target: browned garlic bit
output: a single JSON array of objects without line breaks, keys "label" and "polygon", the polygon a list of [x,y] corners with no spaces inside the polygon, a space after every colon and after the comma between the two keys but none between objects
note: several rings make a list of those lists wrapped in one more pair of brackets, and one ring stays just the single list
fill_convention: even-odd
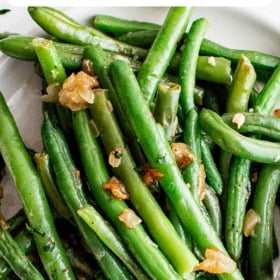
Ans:
[{"label": "browned garlic bit", "polygon": [[194,155],[191,149],[187,144],[179,142],[173,142],[175,143],[171,143],[171,149],[175,157],[176,162],[179,169],[182,169],[193,161],[194,157]]},{"label": "browned garlic bit", "polygon": [[200,263],[194,267],[195,271],[199,270],[203,270],[213,274],[228,273],[232,273],[236,268],[236,263],[227,255],[219,250],[215,248],[210,248],[212,249],[206,249],[205,256],[205,260]]},{"label": "browned garlic bit", "polygon": [[130,228],[134,228],[143,221],[136,215],[136,214],[132,209],[128,208],[127,207],[118,217],[118,219],[126,225],[126,227]]},{"label": "browned garlic bit", "polygon": [[156,181],[158,181],[163,178],[164,175],[160,172],[158,170],[154,169],[149,165],[151,164],[145,164],[141,172],[142,174],[142,178],[144,182],[147,186],[152,186],[158,182]]},{"label": "browned garlic bit", "polygon": [[261,220],[259,214],[252,209],[249,209],[246,214],[245,216],[243,228],[243,232],[244,236],[249,237],[254,235],[254,230],[257,224],[261,222]]},{"label": "browned garlic bit", "polygon": [[60,91],[59,90],[58,97],[59,103],[63,106],[68,107],[71,111],[76,111],[88,108],[88,104],[92,104],[94,101],[94,93],[93,89],[99,88],[99,83],[97,77],[93,77],[82,71],[76,73],[78,74],[73,73],[65,80]]},{"label": "browned garlic bit", "polygon": [[123,183],[114,176],[110,178],[109,181],[104,183],[103,185],[103,189],[108,190],[112,193],[113,196],[119,199],[123,199],[121,200],[128,199],[129,197],[129,195]]},{"label": "browned garlic bit", "polygon": [[206,180],[206,175],[205,171],[204,166],[202,163],[200,166],[198,182],[198,190],[200,201],[202,201],[205,197],[206,192],[205,188]]},{"label": "browned garlic bit", "polygon": [[242,126],[245,121],[245,115],[241,113],[235,113],[232,119],[232,123],[235,123],[236,124],[238,129]]},{"label": "browned garlic bit", "polygon": [[278,108],[273,111],[275,112],[273,112],[275,117],[280,118],[280,108]]},{"label": "browned garlic bit", "polygon": [[121,160],[123,152],[123,148],[120,147],[115,149],[109,154],[109,158],[108,161],[111,166],[115,168],[119,166],[121,164]]}]

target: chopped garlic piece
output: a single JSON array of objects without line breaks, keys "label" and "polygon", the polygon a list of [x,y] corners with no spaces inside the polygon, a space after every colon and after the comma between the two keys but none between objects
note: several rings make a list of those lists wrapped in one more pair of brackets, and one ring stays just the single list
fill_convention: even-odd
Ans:
[{"label": "chopped garlic piece", "polygon": [[127,207],[118,217],[118,219],[122,222],[129,228],[134,228],[143,221],[136,215],[136,214],[132,209],[128,208]]},{"label": "chopped garlic piece", "polygon": [[175,143],[171,143],[171,149],[175,158],[177,165],[180,168],[178,169],[182,169],[193,161],[194,157],[194,155],[191,149],[187,144],[179,142],[173,142]]},{"label": "chopped garlic piece", "polygon": [[243,124],[245,121],[245,115],[241,113],[235,113],[232,119],[232,123],[238,124],[237,125],[238,130]]},{"label": "chopped garlic piece", "polygon": [[216,66],[216,61],[215,57],[211,56],[208,58],[208,64],[213,65],[211,66]]},{"label": "chopped garlic piece", "polygon": [[128,199],[129,197],[129,195],[123,183],[114,176],[110,178],[109,181],[103,184],[103,189],[108,190],[110,190],[113,196],[119,199]]},{"label": "chopped garlic piece", "polygon": [[249,209],[246,214],[245,216],[243,228],[243,232],[244,236],[249,237],[254,235],[254,230],[257,224],[261,222],[260,216],[259,215],[255,210],[251,209]]},{"label": "chopped garlic piece", "polygon": [[94,93],[93,89],[99,87],[99,83],[96,77],[91,76],[82,71],[81,71],[76,74],[72,73],[64,82],[62,88],[58,94],[58,99],[60,104],[68,108],[73,111],[76,111],[88,108],[88,104],[92,104],[94,101]]},{"label": "chopped garlic piece", "polygon": [[110,152],[108,161],[111,166],[115,168],[120,166],[121,162],[121,160],[123,153],[123,148],[119,147],[120,148],[117,148]]},{"label": "chopped garlic piece", "polygon": [[236,263],[227,255],[219,250],[215,248],[210,248],[212,249],[206,249],[205,256],[205,260],[200,263],[194,267],[195,271],[199,270],[203,270],[213,274],[228,273],[232,273],[236,268]]}]

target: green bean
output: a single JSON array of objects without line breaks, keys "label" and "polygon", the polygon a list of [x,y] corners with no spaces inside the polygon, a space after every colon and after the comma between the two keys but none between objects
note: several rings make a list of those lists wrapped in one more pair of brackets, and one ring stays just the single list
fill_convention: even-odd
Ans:
[{"label": "green bean", "polygon": [[8,231],[2,226],[0,226],[0,254],[3,259],[7,262],[18,277],[23,280],[32,279],[37,280],[42,280],[44,279],[40,272],[39,272],[28,258],[24,254],[19,246]]},{"label": "green bean", "polygon": [[206,179],[215,192],[219,195],[221,195],[223,191],[223,187],[224,185],[222,177],[215,162],[210,149],[207,143],[202,139],[201,140],[201,156],[205,171],[206,175]]},{"label": "green bean", "polygon": [[[26,228],[20,231],[19,232],[19,233],[14,236],[13,237],[14,241],[15,241],[22,252],[26,255],[30,253],[34,248],[34,244],[31,234]],[[5,258],[0,258],[0,279],[5,279],[10,272],[12,271],[12,267],[3,259]],[[10,227],[8,230],[9,230],[10,233]]]},{"label": "green bean", "polygon": [[227,101],[226,108],[226,112],[242,112],[248,110],[248,106],[250,95],[256,80],[256,74],[255,70],[250,61],[245,55],[241,55],[241,56],[237,65],[229,91]]},{"label": "green bean", "polygon": [[[84,193],[84,188],[78,174],[69,150],[69,148],[61,132],[53,126],[46,114],[45,113],[42,125],[42,137],[45,149],[49,155],[51,164],[52,164],[58,188],[65,202],[68,207],[88,249],[95,258],[95,259],[108,279],[132,279],[132,278],[127,271],[119,261],[84,222],[78,215],[77,211],[88,203],[87,199]],[[99,258],[101,254],[103,258]]]},{"label": "green bean", "polygon": [[145,223],[151,235],[161,249],[180,275],[186,274],[192,270],[197,261],[191,252],[180,239],[172,225],[169,221],[152,194],[145,184],[135,168],[135,164],[129,150],[126,146],[119,127],[117,123],[113,112],[111,112],[107,105],[108,103],[108,98],[104,92],[100,91],[95,96],[95,102],[90,107],[91,115],[97,126],[108,156],[109,156],[111,152],[118,148],[122,148],[121,164],[117,167],[113,169],[114,174],[124,183],[129,194],[131,202]]},{"label": "green bean", "polygon": [[33,20],[42,28],[48,33],[63,41],[80,45],[99,45],[106,50],[123,54],[134,57],[140,58],[144,58],[147,54],[147,50],[129,45],[118,41],[106,35],[92,27],[88,27],[77,22],[60,11],[50,7],[34,6],[29,6],[28,11]]},{"label": "green bean", "polygon": [[[218,57],[223,57],[228,59],[237,64],[241,54],[243,54],[248,57],[254,66],[259,69],[264,69],[272,71],[278,66],[280,62],[280,58],[266,53],[252,50],[240,49],[234,49],[226,47],[216,42],[207,39],[203,39],[200,50],[200,54],[203,55]],[[149,33],[154,32],[154,38],[158,34],[152,30],[156,30],[155,29],[159,30],[161,26],[158,23],[157,27],[153,22],[150,26],[146,23],[141,26],[142,22],[138,22],[138,30],[145,30]],[[133,21],[124,20],[118,17],[118,23],[116,20],[115,22],[122,25],[126,27],[125,32],[134,32],[133,27],[131,30],[129,26],[133,26]],[[106,24],[105,20],[103,24],[104,31],[108,30],[111,30],[111,33],[113,33],[113,27]],[[188,37],[188,33],[185,33],[184,36]],[[153,42],[153,40],[150,41]]]},{"label": "green bean", "polygon": [[208,28],[208,22],[205,18],[201,18],[196,20],[192,23],[189,34],[183,45],[182,53],[180,58],[181,60],[179,67],[179,83],[181,86],[180,103],[182,107],[184,113],[187,114],[190,110],[194,108],[194,99],[193,95],[195,86],[196,74],[196,66],[199,53],[200,44]]},{"label": "green bean", "polygon": [[227,249],[231,256],[237,261],[240,257],[242,252],[243,242],[243,223],[245,215],[247,202],[249,198],[249,193],[250,175],[249,170],[250,172],[251,161],[243,158],[233,156],[231,162],[229,180],[228,184],[227,199],[226,217],[225,228],[225,240]]},{"label": "green bean", "polygon": [[125,243],[123,241],[111,225],[106,221],[104,219],[101,215],[95,208],[90,205],[85,205],[77,211],[78,214],[88,225],[97,235],[100,239],[107,247],[111,249],[113,253],[117,255],[128,268],[135,277],[141,279],[144,277],[137,275],[142,275],[143,273],[126,247]]},{"label": "green bean", "polygon": [[[98,204],[106,214],[119,233],[125,240],[129,249],[133,251],[135,257],[149,276],[154,279],[164,279],[166,276],[169,279],[180,279],[156,245],[149,237],[141,224],[139,224],[132,228],[128,228],[125,224],[118,219],[118,217],[124,210],[130,208],[125,201],[117,198],[101,187],[104,183],[109,181],[110,178],[101,148],[97,140],[93,135],[88,124],[88,117],[85,111],[80,111],[73,114],[73,119],[74,129],[81,157],[90,188]],[[95,173],[91,171],[95,169]],[[100,108],[103,110],[104,106]]]},{"label": "green bean", "polygon": [[130,31],[127,33],[121,34],[117,36],[116,35],[117,40],[135,46],[143,48],[150,48],[153,43],[156,36],[158,32],[158,30],[149,30],[149,32],[146,31],[148,30],[142,30],[138,31]]},{"label": "green bean", "polygon": [[[197,71],[196,75],[201,79],[212,81],[218,83],[228,83],[231,81],[231,77],[230,73],[231,69],[230,61],[220,57],[215,58],[215,64],[209,62],[209,57],[205,57],[199,56],[197,63]],[[32,44],[32,40],[36,37],[20,35],[16,35],[0,40],[0,50],[7,55],[14,58],[24,60],[36,61],[37,57]],[[73,44],[56,41],[53,41],[62,63],[66,69],[77,70],[81,68],[84,50],[86,46],[82,46]],[[118,58],[122,58],[129,61],[132,67],[136,72],[140,69],[141,61],[121,54],[105,51],[110,61]],[[170,65],[168,67],[168,71],[172,73],[176,73],[178,72],[180,57],[179,55],[175,55],[172,60]]]},{"label": "green bean", "polygon": [[183,138],[184,142],[191,148],[194,158],[191,163],[184,167],[182,171],[183,177],[186,183],[189,184],[192,193],[196,201],[199,202],[201,193],[200,193],[204,178],[203,173],[203,167],[201,161],[201,138],[200,129],[198,123],[198,114],[196,108],[191,108],[185,116],[184,122],[183,133]]},{"label": "green bean", "polygon": [[37,169],[42,181],[45,192],[50,202],[50,203],[58,213],[60,215],[66,219],[67,220],[71,219],[71,215],[63,200],[63,199],[58,191],[55,183],[53,177],[53,172],[51,168],[49,160],[49,156],[45,153],[36,153],[34,157],[34,159]]},{"label": "green bean", "polygon": [[220,56],[228,59],[235,63],[238,63],[239,59],[242,54],[246,56],[250,60],[254,67],[260,69],[264,69],[272,71],[278,66],[280,62],[280,58],[266,53],[251,50],[233,49],[225,47],[210,40],[204,39],[201,45],[200,52],[201,55],[206,55]]},{"label": "green bean", "polygon": [[135,20],[131,20],[121,19],[117,17],[102,14],[98,14],[93,17],[92,24],[94,27],[106,33],[117,35],[115,34],[122,34],[134,31],[145,30],[149,29],[153,30],[154,29],[158,30],[158,24],[156,24],[148,22],[140,22]]},{"label": "green bean", "polygon": [[[193,8],[191,7],[171,7],[168,12],[163,24],[144,61],[138,73],[137,78],[142,91],[143,91],[144,96],[148,103],[152,102],[160,80],[163,76],[166,70],[168,65],[176,51],[177,40],[178,40],[185,30],[190,20],[192,14]],[[161,59],[158,58],[160,54]]]},{"label": "green bean", "polygon": [[74,279],[74,277],[54,225],[53,218],[39,177],[29,155],[26,150],[12,115],[4,99],[3,94],[0,97],[0,122],[2,123],[0,131],[0,147],[1,153],[10,172],[14,180],[22,202],[30,226],[34,231],[33,236],[40,256],[44,265],[46,271],[50,277],[57,277],[57,279]]},{"label": "green bean", "polygon": [[[168,142],[164,140],[154,120],[150,114],[149,108],[143,97],[136,78],[126,62],[118,60],[111,63],[109,70],[116,92],[123,107],[138,139],[152,167],[158,170],[163,174],[163,178],[160,180],[160,184],[174,207],[181,221],[188,229],[203,253],[208,247],[215,247],[221,251],[225,252],[223,245],[217,234],[213,228],[208,222],[195,201],[190,191],[186,186],[179,169],[178,168]],[[244,279],[237,268],[233,273],[219,274],[220,279]]]},{"label": "green bean", "polygon": [[181,87],[175,83],[159,83],[154,112],[155,120],[162,125],[165,131],[166,137],[170,143],[174,138],[178,121],[177,116],[177,110],[178,106]]},{"label": "green bean", "polygon": [[232,128],[243,134],[252,133],[261,135],[266,137],[270,139],[273,139],[279,141],[280,139],[280,122],[279,118],[273,115],[264,115],[257,113],[250,113],[246,112],[241,114],[244,116],[244,121],[240,127],[234,122],[233,121],[234,114],[232,113],[226,113],[222,115],[223,121]]},{"label": "green bean", "polygon": [[267,114],[267,112],[272,112],[275,106],[275,104],[280,97],[280,65],[276,67],[267,83],[265,85],[261,92],[258,96],[255,102],[254,107],[254,111],[263,114]]},{"label": "green bean", "polygon": [[273,224],[273,212],[276,194],[279,187],[280,180],[280,170],[279,165],[264,165],[261,170],[254,194],[252,209],[260,216],[260,222],[255,226],[253,236],[250,236],[249,245],[249,257],[250,279],[273,279],[273,274],[272,262],[273,258],[272,238]]},{"label": "green bean", "polygon": [[219,199],[214,191],[212,186],[206,184],[205,189],[205,196],[203,200],[203,203],[206,209],[212,224],[215,230],[220,237],[222,237],[222,214],[221,212]]},{"label": "green bean", "polygon": [[242,135],[234,130],[224,123],[222,119],[219,115],[212,111],[207,109],[202,109],[200,113],[199,122],[202,129],[212,138],[214,142],[218,145],[224,150],[236,155],[253,161],[265,163],[279,163],[280,159],[280,147],[279,143],[275,143],[268,141],[250,138]]}]

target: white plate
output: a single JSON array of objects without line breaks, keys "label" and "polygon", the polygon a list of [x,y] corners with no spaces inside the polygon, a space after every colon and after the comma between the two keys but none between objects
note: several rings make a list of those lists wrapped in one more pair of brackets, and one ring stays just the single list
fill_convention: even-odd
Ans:
[{"label": "white plate", "polygon": [[[277,22],[278,17],[273,22],[271,18],[267,22],[265,18],[259,18],[255,15],[261,14],[259,10],[255,10],[257,14],[248,13],[245,8],[228,8],[203,7],[196,8],[192,18],[193,20],[199,17],[205,17],[209,20],[210,26],[208,31],[206,37],[220,43],[233,48],[252,49],[280,56],[280,31],[278,25],[273,23]],[[26,145],[38,151],[42,149],[40,137],[41,113],[41,108],[39,98],[41,87],[40,79],[33,73],[33,62],[25,62],[12,59],[0,54],[0,89],[5,96],[17,122],[21,134]],[[93,8],[64,8],[59,7],[76,20],[82,23],[90,24],[91,19],[94,14],[109,14],[122,17],[129,19],[135,19],[160,23],[163,21],[167,11],[167,7],[157,7],[119,8],[115,7],[109,8],[91,7]],[[44,34],[40,28],[32,21],[25,8],[19,8],[11,7],[11,12],[0,16],[0,32],[7,31],[15,32],[25,34]],[[1,203],[1,210],[8,218],[18,210],[21,205],[16,192],[10,179],[8,177],[3,181],[5,197]],[[0,8],[5,8],[9,5]]]}]

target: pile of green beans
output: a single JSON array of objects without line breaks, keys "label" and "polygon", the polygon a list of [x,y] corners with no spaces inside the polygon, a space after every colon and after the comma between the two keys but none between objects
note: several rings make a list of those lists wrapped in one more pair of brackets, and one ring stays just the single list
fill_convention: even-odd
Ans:
[{"label": "pile of green beans", "polygon": [[[194,7],[170,7],[161,25],[150,22],[133,21],[101,14],[93,16],[92,26],[81,24],[61,11],[51,7],[31,6],[27,9],[30,16],[49,36],[43,37],[29,36],[8,31],[0,34],[0,52],[15,59],[35,62],[34,71],[42,80],[42,122],[41,129],[42,151],[29,151],[20,135],[17,125],[4,97],[0,93],[0,155],[1,181],[7,171],[11,174],[23,205],[23,210],[7,221],[0,213],[0,279],[42,279],[175,280],[217,279],[224,280],[273,280],[273,262],[279,251],[275,238],[274,215],[280,181],[280,119],[273,114],[280,97],[280,57],[251,50],[230,49],[207,39],[208,20],[204,17],[191,21]],[[59,103],[61,91],[68,76],[81,72],[98,79],[98,88],[91,89],[92,101],[79,109],[73,110]],[[210,249],[221,254],[220,259],[211,260],[206,256]],[[257,93],[255,88],[257,84],[263,85]],[[205,269],[201,265],[205,262],[210,262]],[[249,221],[252,211],[256,216]],[[76,84],[71,90],[80,90]]]}]

